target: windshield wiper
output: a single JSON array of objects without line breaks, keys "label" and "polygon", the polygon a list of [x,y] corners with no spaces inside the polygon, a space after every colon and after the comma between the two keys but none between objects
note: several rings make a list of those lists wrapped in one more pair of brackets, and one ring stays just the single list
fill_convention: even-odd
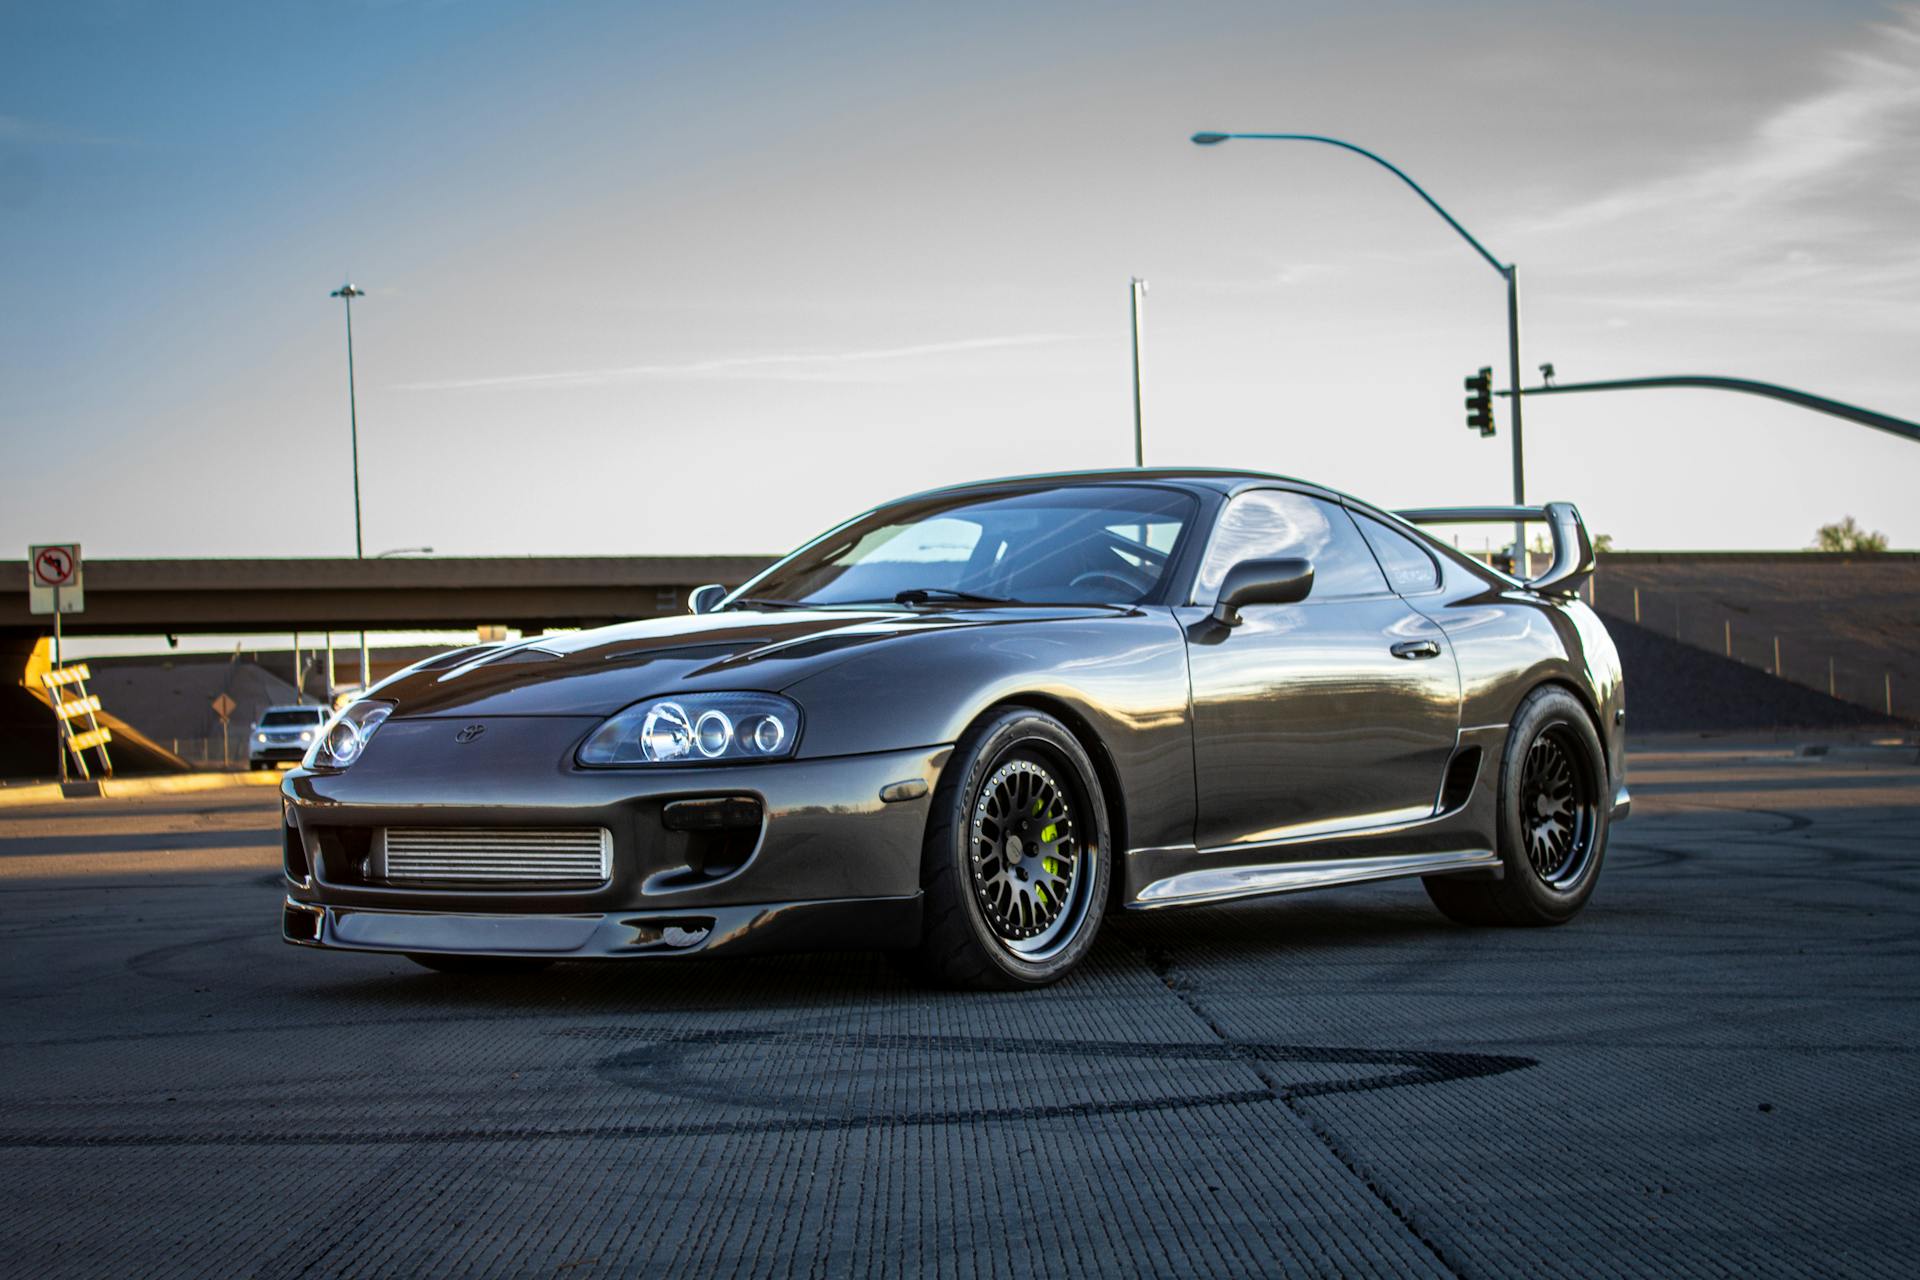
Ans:
[{"label": "windshield wiper", "polygon": [[727,606],[729,610],[743,606],[749,606],[774,609],[801,609],[813,607],[806,602],[764,597],[743,597],[730,602]]},{"label": "windshield wiper", "polygon": [[1011,599],[941,587],[917,587],[897,592],[893,599],[896,604],[923,604],[939,600],[1002,604],[1021,603]]}]

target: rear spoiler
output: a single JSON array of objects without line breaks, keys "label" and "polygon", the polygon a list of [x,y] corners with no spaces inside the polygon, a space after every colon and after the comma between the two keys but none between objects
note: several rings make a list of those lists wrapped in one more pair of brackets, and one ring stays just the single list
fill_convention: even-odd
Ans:
[{"label": "rear spoiler", "polygon": [[1502,506],[1415,509],[1398,511],[1397,516],[1416,525],[1477,523],[1542,522],[1548,524],[1553,546],[1552,561],[1544,572],[1524,581],[1529,589],[1548,594],[1573,594],[1596,568],[1595,552],[1581,516],[1573,503],[1551,501],[1542,507]]}]

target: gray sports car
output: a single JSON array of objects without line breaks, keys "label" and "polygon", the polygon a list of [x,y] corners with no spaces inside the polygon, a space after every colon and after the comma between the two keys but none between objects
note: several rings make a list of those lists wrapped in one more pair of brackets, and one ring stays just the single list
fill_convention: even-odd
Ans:
[{"label": "gray sports car", "polygon": [[[1575,593],[1594,565],[1587,533],[1569,504],[1389,513],[1312,484],[1243,471],[1135,470],[990,481],[929,492],[872,510],[822,535],[736,590],[697,589],[692,614],[461,650],[399,672],[344,709],[285,783],[285,939],[300,946],[402,953],[434,969],[503,970],[574,958],[669,957],[790,948],[901,949],[937,980],[974,987],[1023,987],[1056,980],[1087,953],[1105,915],[1417,875],[1441,912],[1460,923],[1536,925],[1568,921],[1594,892],[1611,822],[1626,816],[1622,672],[1608,632]],[[1547,570],[1523,582],[1422,533],[1424,522],[1545,520],[1555,548]]]}]

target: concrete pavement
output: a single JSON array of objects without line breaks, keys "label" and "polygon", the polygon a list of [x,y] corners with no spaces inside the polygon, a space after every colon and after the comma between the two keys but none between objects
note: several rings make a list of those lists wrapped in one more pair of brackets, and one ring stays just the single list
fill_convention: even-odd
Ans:
[{"label": "concrete pavement", "polygon": [[917,988],[876,955],[849,954],[554,969],[504,981],[436,976],[397,958],[309,953],[280,943],[277,809],[260,787],[0,812],[0,1100],[0,1252],[11,1275],[189,1274],[1368,1275],[1908,1275],[1920,1250],[1920,1082],[1920,767],[1717,745],[1635,753],[1635,819],[1617,829],[1598,895],[1580,921],[1556,931],[1474,931],[1446,924],[1412,882],[1110,921],[1086,969],[1056,989],[1019,995],[959,995]]}]

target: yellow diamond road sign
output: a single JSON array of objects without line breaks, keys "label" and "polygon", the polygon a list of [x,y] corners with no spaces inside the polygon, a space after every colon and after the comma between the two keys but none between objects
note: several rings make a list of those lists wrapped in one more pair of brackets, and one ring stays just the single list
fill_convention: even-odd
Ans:
[{"label": "yellow diamond road sign", "polygon": [[223,692],[212,701],[211,706],[215,713],[223,722],[227,720],[237,705],[231,697]]}]

